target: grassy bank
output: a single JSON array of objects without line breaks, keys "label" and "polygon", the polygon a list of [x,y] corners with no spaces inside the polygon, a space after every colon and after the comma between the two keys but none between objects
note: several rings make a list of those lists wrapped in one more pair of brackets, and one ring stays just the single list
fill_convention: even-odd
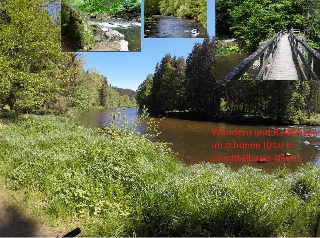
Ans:
[{"label": "grassy bank", "polygon": [[[29,115],[16,116],[2,113],[0,117],[0,171],[9,189],[17,191],[26,191],[27,199],[33,199],[53,221],[61,221],[65,224],[76,224],[82,228],[82,236],[250,236],[314,236],[320,213],[320,169],[314,165],[307,165],[294,174],[284,170],[270,174],[251,168],[244,168],[238,171],[234,171],[222,165],[204,163],[187,167],[180,163],[170,152],[165,145],[152,143],[146,139],[124,135],[115,136],[110,130],[103,134],[84,128],[72,118],[67,116]],[[52,223],[53,227],[61,225]]]},{"label": "grassy bank", "polygon": [[216,49],[215,53],[216,57],[221,57],[226,56],[231,54],[242,53],[246,52],[246,51],[243,47],[243,46],[240,42],[236,41],[226,42],[222,41],[218,41],[217,43],[216,41]]}]

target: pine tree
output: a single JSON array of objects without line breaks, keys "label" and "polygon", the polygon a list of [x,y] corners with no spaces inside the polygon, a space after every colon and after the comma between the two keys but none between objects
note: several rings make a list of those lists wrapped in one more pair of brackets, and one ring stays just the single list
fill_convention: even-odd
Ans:
[{"label": "pine tree", "polygon": [[218,113],[220,106],[220,98],[218,92],[218,84],[215,78],[215,52],[214,37],[211,41],[209,37],[204,39],[203,43],[196,43],[194,46],[192,51],[189,55],[186,62],[187,93],[187,99],[192,110],[206,115],[211,117]]}]

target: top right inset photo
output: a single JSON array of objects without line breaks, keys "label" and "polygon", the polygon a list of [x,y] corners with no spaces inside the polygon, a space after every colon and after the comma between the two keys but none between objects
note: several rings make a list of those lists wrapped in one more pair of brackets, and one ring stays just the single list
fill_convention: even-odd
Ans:
[{"label": "top right inset photo", "polygon": [[207,0],[144,0],[144,38],[207,38]]},{"label": "top right inset photo", "polygon": [[216,0],[216,75],[217,79],[230,80],[320,80],[320,1],[312,0],[303,0],[299,1],[293,0],[286,1],[278,0],[274,1],[266,0],[246,0],[240,1]]}]

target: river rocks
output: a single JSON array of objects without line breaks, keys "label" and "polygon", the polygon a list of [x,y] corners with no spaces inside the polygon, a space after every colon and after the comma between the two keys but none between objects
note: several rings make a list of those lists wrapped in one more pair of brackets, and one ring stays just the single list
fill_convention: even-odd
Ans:
[{"label": "river rocks", "polygon": [[92,29],[95,39],[96,43],[92,51],[128,51],[128,42],[124,40],[125,36],[117,31],[116,30],[112,30],[110,29],[106,31],[104,31],[97,25],[91,25]]},{"label": "river rocks", "polygon": [[104,32],[99,26],[95,25],[91,25],[93,34],[95,38],[96,43],[97,42],[100,42],[106,40],[106,37]]},{"label": "river rocks", "polygon": [[124,35],[115,30],[111,30],[104,32],[104,33],[107,38],[107,39],[115,41],[123,40],[125,37]]},{"label": "river rocks", "polygon": [[63,2],[61,4],[61,20],[62,24],[61,29],[61,33],[62,37],[67,37],[77,46],[78,50],[82,50],[86,51],[94,47],[95,42],[95,38],[92,32],[91,26],[87,22],[85,17],[81,11],[75,9],[67,3]]}]

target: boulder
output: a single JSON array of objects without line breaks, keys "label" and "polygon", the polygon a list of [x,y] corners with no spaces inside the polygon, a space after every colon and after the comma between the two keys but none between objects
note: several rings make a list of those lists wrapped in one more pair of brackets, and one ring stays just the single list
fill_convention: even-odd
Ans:
[{"label": "boulder", "polygon": [[81,11],[74,9],[69,3],[61,2],[61,35],[64,36],[69,37],[78,48],[78,50],[82,50],[86,51],[94,47],[95,42],[95,38],[92,32],[91,26],[87,23],[85,15]]},{"label": "boulder", "polygon": [[95,39],[96,42],[100,42],[106,40],[106,37],[103,30],[97,25],[91,25],[93,34],[95,38]]},{"label": "boulder", "polygon": [[124,35],[115,30],[110,30],[103,33],[105,34],[105,35],[108,40],[115,41],[123,40],[125,37]]}]

